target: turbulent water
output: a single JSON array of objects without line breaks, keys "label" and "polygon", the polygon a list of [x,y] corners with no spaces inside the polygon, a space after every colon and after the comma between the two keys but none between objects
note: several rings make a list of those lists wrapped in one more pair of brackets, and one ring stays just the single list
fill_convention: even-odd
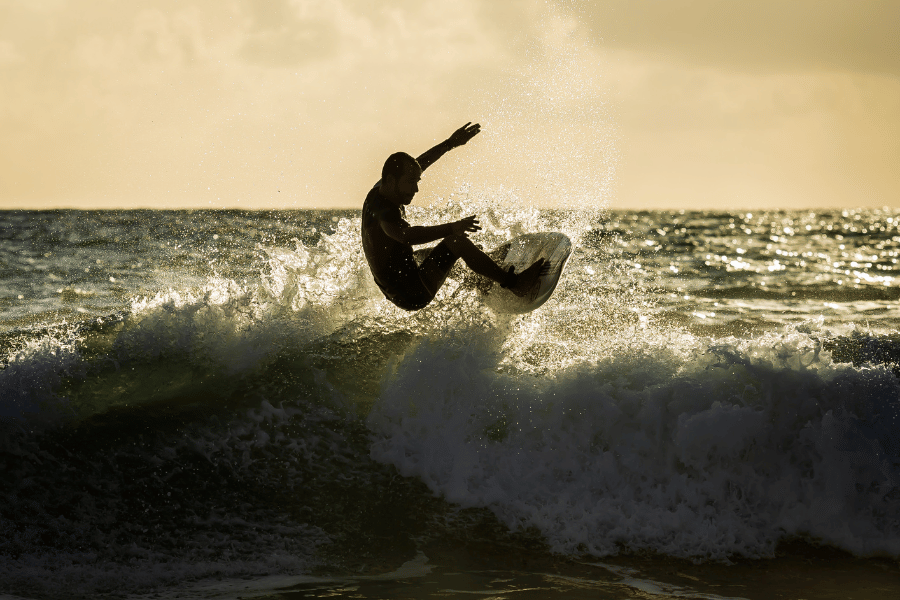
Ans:
[{"label": "turbulent water", "polygon": [[[490,248],[521,232],[563,231],[576,247],[553,299],[523,317],[493,314],[455,271],[433,305],[417,313],[403,312],[382,299],[360,253],[359,211],[218,211],[0,212],[0,592],[21,597],[175,597],[438,596],[537,591],[533,597],[774,597],[738,580],[760,561],[783,571],[821,551],[843,569],[859,564],[876,590],[900,590],[900,338],[893,337],[900,321],[900,212],[887,210],[752,213],[551,211],[497,207],[485,198],[438,210],[410,209],[410,220],[426,225],[477,212],[484,228],[475,240]],[[859,577],[838,586],[862,586]]]}]

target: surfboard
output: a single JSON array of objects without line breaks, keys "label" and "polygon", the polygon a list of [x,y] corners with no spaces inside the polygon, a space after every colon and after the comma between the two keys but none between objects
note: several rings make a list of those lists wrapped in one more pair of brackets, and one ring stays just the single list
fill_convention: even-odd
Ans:
[{"label": "surfboard", "polygon": [[567,235],[557,232],[521,234],[487,253],[505,269],[512,265],[518,274],[542,257],[549,263],[547,271],[540,279],[535,293],[525,297],[520,297],[489,280],[484,279],[477,287],[483,303],[497,312],[519,314],[530,312],[544,304],[552,295],[560,279],[567,260],[571,254],[572,244]]}]

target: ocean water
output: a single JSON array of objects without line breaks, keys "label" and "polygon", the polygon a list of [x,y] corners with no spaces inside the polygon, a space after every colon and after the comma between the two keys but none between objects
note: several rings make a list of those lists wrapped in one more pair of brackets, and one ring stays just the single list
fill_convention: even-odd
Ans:
[{"label": "ocean water", "polygon": [[439,209],[411,208],[409,218],[424,225],[477,213],[485,230],[473,237],[488,249],[524,231],[563,231],[576,247],[554,297],[534,313],[516,316],[493,314],[455,271],[434,304],[414,314],[385,302],[370,278],[359,244],[359,211],[0,211],[0,598],[447,598],[883,598],[900,596],[900,308],[900,211],[708,212],[547,211],[471,198]]}]

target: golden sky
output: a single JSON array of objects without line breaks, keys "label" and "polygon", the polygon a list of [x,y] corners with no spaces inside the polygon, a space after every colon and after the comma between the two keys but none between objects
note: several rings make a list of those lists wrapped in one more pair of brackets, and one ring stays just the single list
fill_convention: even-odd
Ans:
[{"label": "golden sky", "polygon": [[541,206],[610,206],[614,208],[778,208],[900,205],[900,2],[895,0],[281,0],[0,0],[0,208],[178,208],[359,208],[385,157],[397,149],[419,154],[469,120],[482,123],[483,133],[429,169],[418,202],[428,205],[467,184],[482,192]]}]

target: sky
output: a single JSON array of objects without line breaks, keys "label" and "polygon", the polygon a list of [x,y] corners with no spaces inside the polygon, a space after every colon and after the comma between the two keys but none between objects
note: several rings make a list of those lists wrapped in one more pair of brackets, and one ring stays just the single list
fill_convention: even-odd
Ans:
[{"label": "sky", "polygon": [[0,0],[0,208],[360,208],[387,155],[400,150],[419,155],[468,121],[481,123],[481,134],[428,169],[416,202],[426,206],[445,202],[451,193],[479,193],[503,203],[550,207],[637,209],[785,209],[900,206],[900,1],[758,0],[747,2],[712,0],[199,0]]}]

